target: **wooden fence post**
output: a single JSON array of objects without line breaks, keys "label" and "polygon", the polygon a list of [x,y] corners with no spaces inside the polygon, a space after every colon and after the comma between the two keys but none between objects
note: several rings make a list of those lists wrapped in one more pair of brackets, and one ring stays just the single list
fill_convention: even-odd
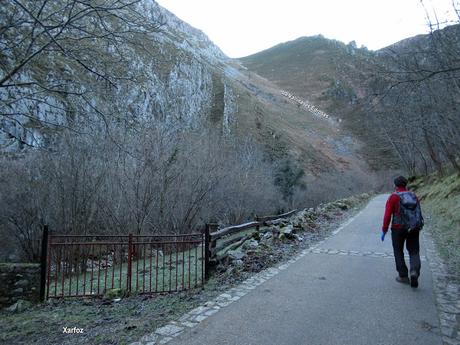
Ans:
[{"label": "wooden fence post", "polygon": [[[210,246],[209,244],[210,252],[210,261],[212,258],[216,253],[214,252],[217,244],[215,239],[212,239],[211,235],[210,238]],[[218,224],[216,223],[208,223],[210,234],[218,230]]]},{"label": "wooden fence post", "polygon": [[44,224],[41,247],[40,270],[41,268],[40,275],[41,275],[40,280],[40,301],[44,301],[45,299],[46,287],[46,276],[47,268],[48,246],[48,239],[49,235],[48,226]]},{"label": "wooden fence post", "polygon": [[128,239],[128,251],[127,280],[127,293],[130,294],[132,286],[131,284],[132,276],[132,262],[133,250],[133,246],[132,242],[133,240],[133,236],[130,232]]}]

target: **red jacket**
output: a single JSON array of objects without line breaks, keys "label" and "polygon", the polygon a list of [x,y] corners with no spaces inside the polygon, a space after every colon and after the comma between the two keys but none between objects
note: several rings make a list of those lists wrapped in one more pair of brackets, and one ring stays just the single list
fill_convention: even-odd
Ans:
[{"label": "red jacket", "polygon": [[[386,203],[385,212],[383,222],[382,231],[386,233],[387,232],[391,222],[392,217],[399,215],[399,197],[396,193],[392,193],[388,199]],[[391,228],[396,230],[401,228],[401,225],[396,223],[392,223],[394,224],[391,224]],[[402,187],[397,187],[395,192],[403,192],[408,191],[406,188]]]}]

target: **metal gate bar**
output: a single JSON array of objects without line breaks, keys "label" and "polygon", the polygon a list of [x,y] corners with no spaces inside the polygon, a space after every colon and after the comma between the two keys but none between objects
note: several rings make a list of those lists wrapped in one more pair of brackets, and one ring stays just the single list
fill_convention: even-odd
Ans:
[{"label": "metal gate bar", "polygon": [[47,245],[46,276],[46,298],[97,296],[103,295],[110,289],[119,288],[128,294],[159,293],[180,291],[204,285],[205,275],[205,235],[196,234],[167,235],[49,235]]}]

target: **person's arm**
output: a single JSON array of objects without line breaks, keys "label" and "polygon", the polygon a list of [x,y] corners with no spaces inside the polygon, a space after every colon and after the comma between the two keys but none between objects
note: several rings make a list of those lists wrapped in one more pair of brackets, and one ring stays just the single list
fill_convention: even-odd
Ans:
[{"label": "person's arm", "polygon": [[386,203],[384,216],[383,221],[382,232],[386,234],[390,225],[391,221],[391,218],[394,212],[395,198],[395,194],[392,194],[388,199]]}]

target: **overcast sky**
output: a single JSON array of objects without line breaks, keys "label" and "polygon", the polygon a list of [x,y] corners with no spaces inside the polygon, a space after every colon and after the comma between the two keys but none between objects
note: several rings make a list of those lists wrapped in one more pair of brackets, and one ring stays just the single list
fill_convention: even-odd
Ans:
[{"label": "overcast sky", "polygon": [[[419,0],[227,0],[157,0],[158,3],[186,22],[203,31],[230,57],[240,57],[249,55],[273,46],[279,43],[289,41],[299,37],[321,34],[328,38],[336,39],[346,43],[355,40],[359,46],[364,45],[373,51],[408,37],[427,32],[426,14]],[[452,0],[423,0],[429,11],[435,8],[439,18],[447,18],[446,12],[451,11]]]}]

